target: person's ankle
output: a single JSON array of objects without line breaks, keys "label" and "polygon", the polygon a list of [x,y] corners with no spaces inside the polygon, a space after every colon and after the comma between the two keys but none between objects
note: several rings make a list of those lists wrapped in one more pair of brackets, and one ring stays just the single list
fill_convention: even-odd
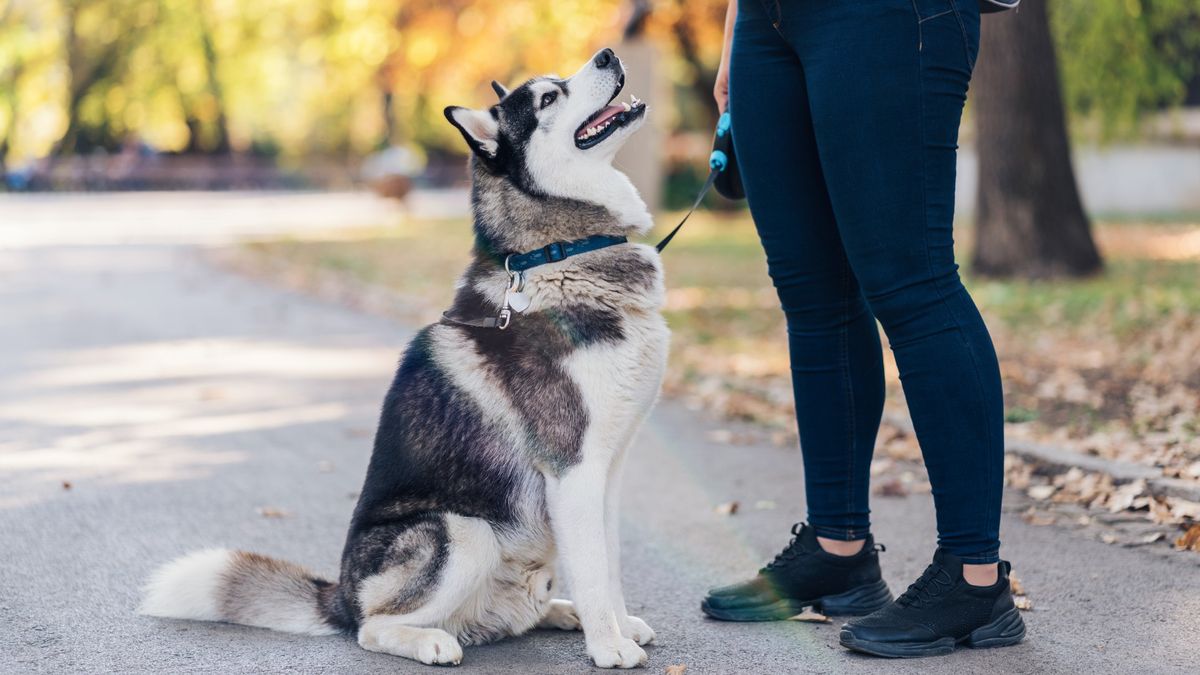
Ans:
[{"label": "person's ankle", "polygon": [[989,587],[995,585],[998,580],[998,563],[989,563],[985,564],[963,564],[963,576],[967,583],[973,586],[984,587]]},{"label": "person's ankle", "polygon": [[833,555],[844,557],[850,557],[855,555],[860,552],[865,542],[865,539],[860,539],[847,541],[843,540],[836,540],[818,536],[817,540],[822,550]]}]

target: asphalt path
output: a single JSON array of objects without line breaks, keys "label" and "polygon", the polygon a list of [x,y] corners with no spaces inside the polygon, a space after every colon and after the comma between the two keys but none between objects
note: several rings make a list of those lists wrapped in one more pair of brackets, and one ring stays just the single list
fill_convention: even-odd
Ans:
[{"label": "asphalt path", "polygon": [[[296,636],[243,627],[145,618],[134,613],[140,585],[154,565],[195,548],[225,545],[283,557],[333,576],[347,523],[366,464],[378,407],[412,327],[243,279],[206,264],[202,247],[226,244],[241,236],[363,224],[369,218],[394,216],[389,208],[361,195],[185,195],[0,198],[0,660],[2,672],[416,673],[429,667],[362,650],[349,638]],[[749,574],[787,542],[789,525],[804,512],[799,450],[715,442],[716,422],[669,400],[656,409],[630,455],[623,508],[624,569],[629,606],[659,634],[647,667],[656,672],[684,663],[688,673],[888,672],[958,673],[1196,672],[1200,659],[1200,571],[1194,557],[1157,555],[1102,543],[1069,531],[1027,524],[1013,513],[1004,514],[1003,546],[1033,600],[1025,643],[1001,650],[960,650],[945,658],[892,662],[847,653],[836,642],[838,623],[721,624],[703,619],[697,607],[704,588]],[[920,573],[933,551],[933,513],[928,494],[875,499],[873,516],[887,581],[897,593]],[[562,673],[588,670],[581,634],[536,631],[517,639],[466,650],[463,673]],[[713,507],[734,500],[742,505],[735,515],[720,515]]]}]

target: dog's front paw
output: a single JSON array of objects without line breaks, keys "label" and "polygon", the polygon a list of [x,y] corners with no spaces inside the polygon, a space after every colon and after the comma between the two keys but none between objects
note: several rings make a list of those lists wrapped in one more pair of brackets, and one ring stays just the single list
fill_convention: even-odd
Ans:
[{"label": "dog's front paw", "polygon": [[620,627],[623,637],[633,640],[639,645],[646,645],[654,641],[656,635],[654,630],[640,618],[633,616],[627,616],[620,623]]},{"label": "dog's front paw", "polygon": [[644,665],[648,658],[646,652],[631,639],[621,637],[614,640],[594,643],[589,642],[587,649],[589,655],[597,667],[604,668],[634,668]]},{"label": "dog's front paw", "polygon": [[454,637],[440,630],[428,630],[416,639],[413,646],[416,660],[429,665],[459,665],[463,658],[463,649]]}]

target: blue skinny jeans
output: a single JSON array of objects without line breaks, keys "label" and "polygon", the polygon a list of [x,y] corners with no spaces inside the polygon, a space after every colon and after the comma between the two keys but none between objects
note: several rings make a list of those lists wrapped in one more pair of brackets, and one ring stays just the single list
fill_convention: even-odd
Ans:
[{"label": "blue skinny jeans", "polygon": [[732,47],[729,93],[735,148],[749,204],[786,319],[796,408],[803,456],[809,522],[820,536],[841,540],[861,539],[869,530],[869,468],[886,394],[877,319],[892,348],[932,487],[940,546],[972,563],[997,562],[1003,478],[1003,402],[997,357],[985,324],[957,274],[952,235],[958,130],[979,41],[978,0],[740,0]]}]

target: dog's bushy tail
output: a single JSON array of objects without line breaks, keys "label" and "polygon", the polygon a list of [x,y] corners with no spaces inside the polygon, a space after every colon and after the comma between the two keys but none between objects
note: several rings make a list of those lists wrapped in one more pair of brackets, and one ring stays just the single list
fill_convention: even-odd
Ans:
[{"label": "dog's bushy tail", "polygon": [[252,553],[222,549],[208,549],[186,555],[168,563],[154,572],[144,589],[144,599],[138,611],[146,615],[171,618],[229,622],[307,635],[326,635],[340,632],[345,626],[337,611],[337,585],[316,576],[301,566]]}]

